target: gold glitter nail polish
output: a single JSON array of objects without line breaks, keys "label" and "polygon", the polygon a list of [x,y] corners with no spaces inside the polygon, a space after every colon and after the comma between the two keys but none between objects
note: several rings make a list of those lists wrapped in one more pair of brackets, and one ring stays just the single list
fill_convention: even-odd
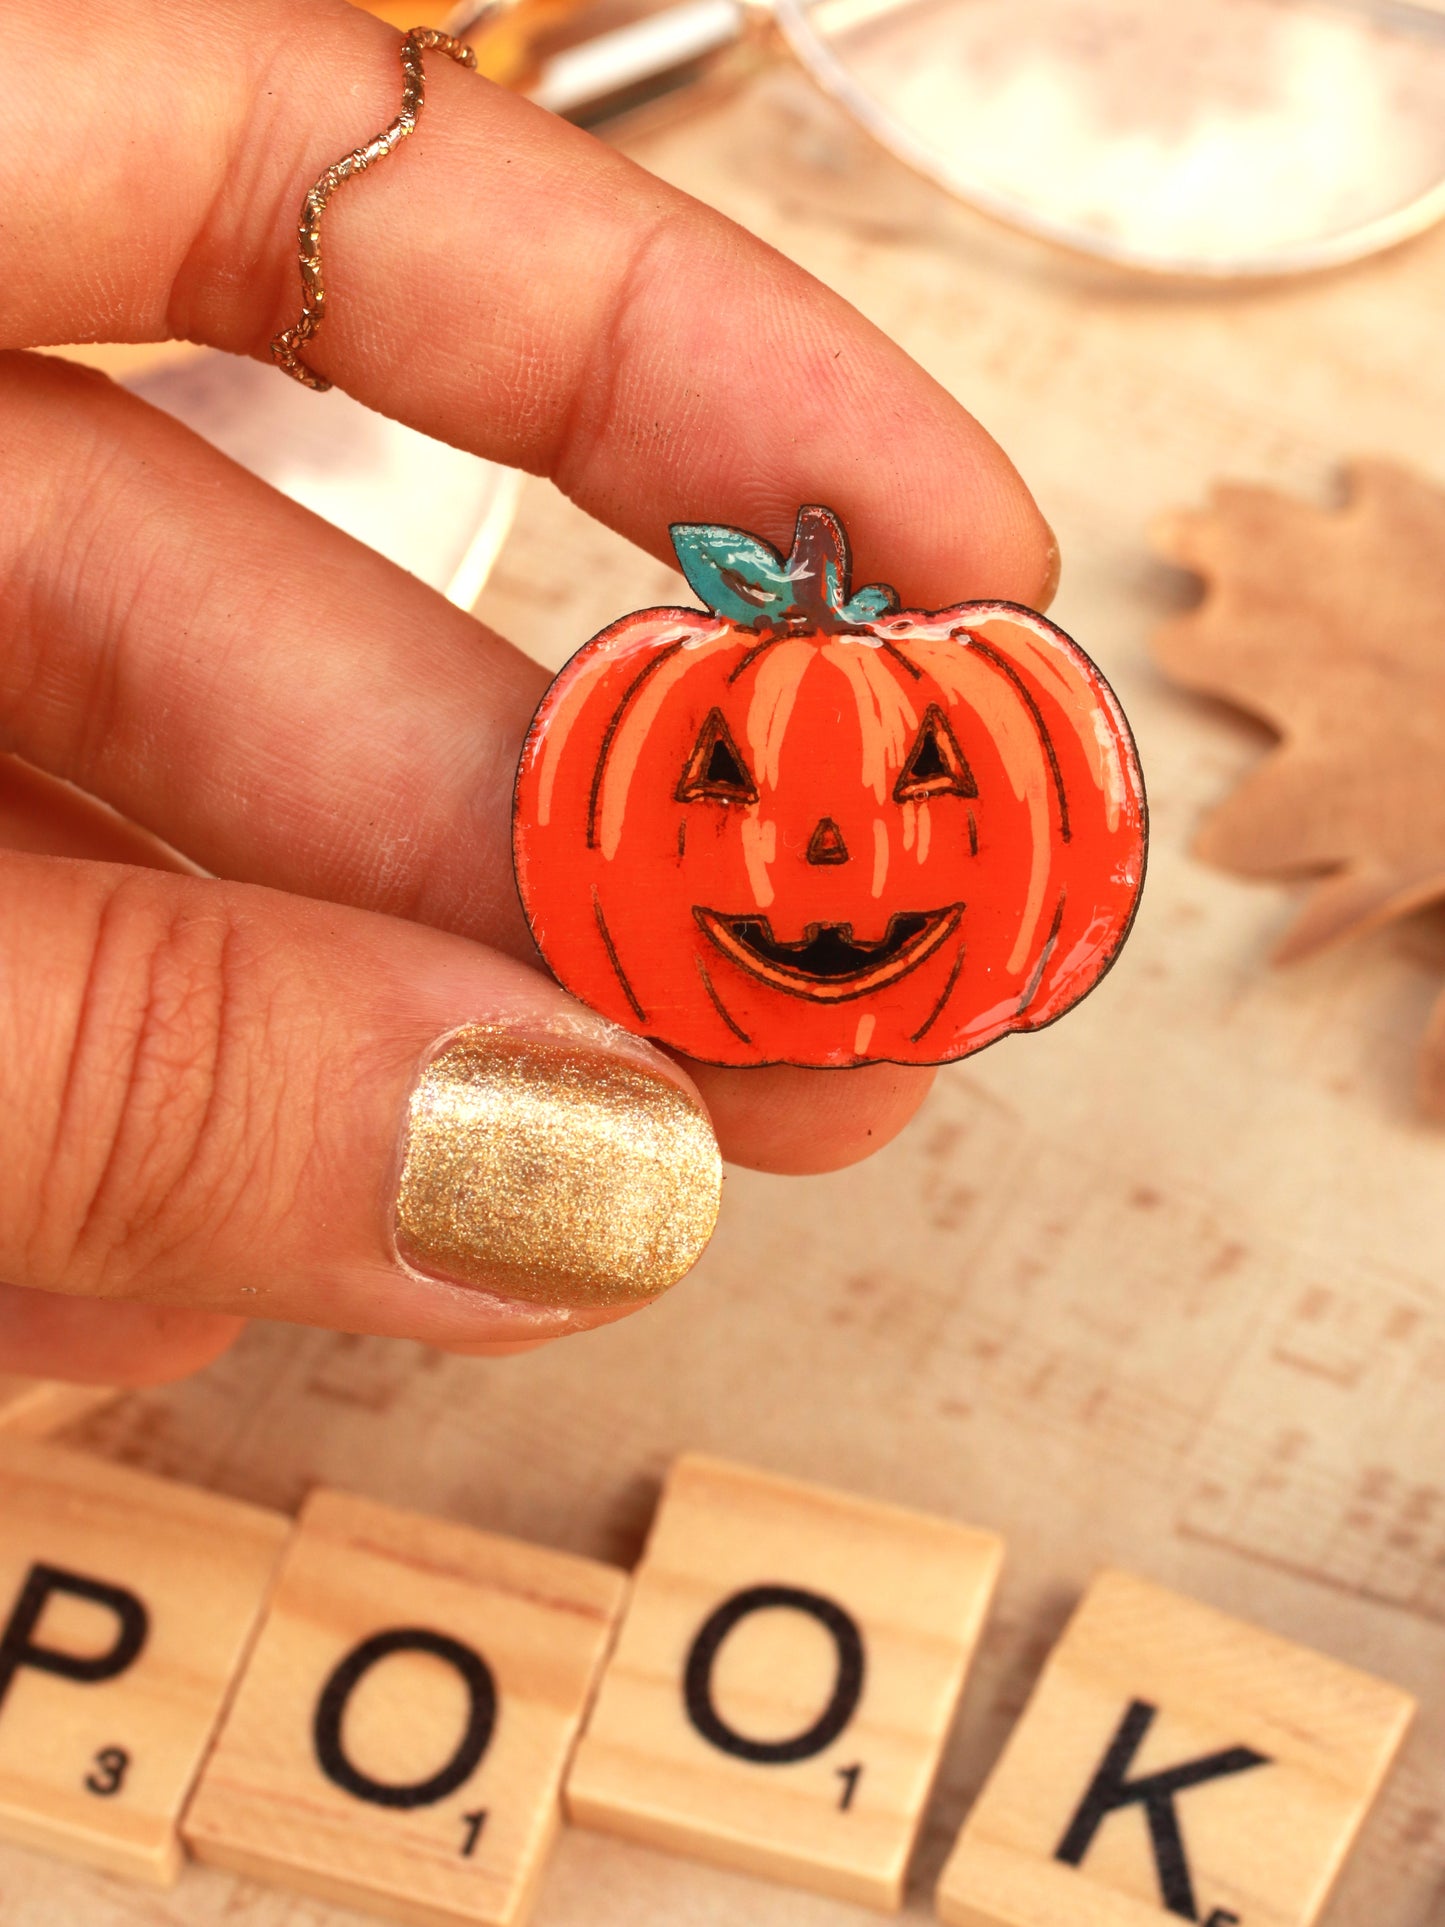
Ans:
[{"label": "gold glitter nail polish", "polygon": [[614,1305],[653,1299],[674,1284],[698,1258],[715,1225],[722,1183],[719,1151],[704,1110],[675,1084],[644,1065],[569,1036],[529,1035],[479,1023],[452,1033],[424,1069],[411,1095],[396,1211],[396,1244],[401,1257],[420,1271],[488,1289],[504,1297],[557,1306]]}]

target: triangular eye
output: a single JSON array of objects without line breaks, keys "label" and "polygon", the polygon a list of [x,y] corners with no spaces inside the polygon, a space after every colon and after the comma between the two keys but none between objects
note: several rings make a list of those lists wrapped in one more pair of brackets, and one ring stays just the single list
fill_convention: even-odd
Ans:
[{"label": "triangular eye", "polygon": [[903,801],[944,794],[977,797],[978,791],[973,774],[942,710],[935,703],[926,710],[917,737],[894,787],[894,800]]},{"label": "triangular eye", "polygon": [[675,793],[678,800],[694,801],[707,799],[749,803],[758,801],[758,792],[720,710],[715,707],[704,721]]}]

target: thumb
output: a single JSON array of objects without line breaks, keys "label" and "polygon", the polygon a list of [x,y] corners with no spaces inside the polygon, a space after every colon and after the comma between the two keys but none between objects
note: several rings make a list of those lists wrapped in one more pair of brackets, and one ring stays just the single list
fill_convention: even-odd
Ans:
[{"label": "thumb", "polygon": [[717,1216],[721,1163],[707,1116],[686,1076],[667,1058],[582,1009],[538,973],[472,944],[396,920],[208,879],[0,852],[0,1280],[36,1291],[284,1319],[474,1350],[559,1334],[620,1315],[665,1292],[698,1258]]}]

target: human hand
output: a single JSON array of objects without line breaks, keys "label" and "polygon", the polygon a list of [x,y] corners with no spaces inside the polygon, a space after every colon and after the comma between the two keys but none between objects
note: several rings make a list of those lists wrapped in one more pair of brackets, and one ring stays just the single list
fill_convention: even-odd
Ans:
[{"label": "human hand", "polygon": [[[546,674],[417,581],[277,495],[170,420],[91,373],[41,355],[0,353],[0,747],[21,758],[0,784],[0,880],[0,1369],[140,1383],[196,1368],[253,1315],[412,1337],[459,1351],[510,1350],[645,1304],[701,1248],[716,1187],[711,1126],[726,1157],[783,1173],[839,1167],[886,1142],[923,1099],[928,1071],[686,1068],[582,1013],[538,968],[511,882],[508,811],[515,759]],[[887,576],[914,607],[988,595],[1040,605],[1052,588],[1053,543],[1021,481],[980,427],[894,345],[800,270],[723,219],[525,101],[432,57],[425,117],[398,157],[335,200],[324,227],[332,311],[307,360],[370,406],[481,455],[548,475],[584,508],[661,557],[672,520],[727,521],[786,545],[799,502],[833,503],[854,537],[859,581]],[[70,31],[37,4],[0,0],[0,34],[15,51],[0,180],[9,269],[0,292],[0,346],[185,337],[255,356],[296,316],[296,212],[312,179],[396,112],[398,35],[338,0],[161,0],[141,10],[102,0]],[[450,1031],[482,1023],[483,1080],[505,1128],[472,1138],[468,1178],[496,1191],[513,1219],[490,1254],[392,1243],[399,1150],[418,1071]],[[25,766],[64,780],[125,818],[121,824]],[[575,1125],[578,1064],[591,1136]]]}]

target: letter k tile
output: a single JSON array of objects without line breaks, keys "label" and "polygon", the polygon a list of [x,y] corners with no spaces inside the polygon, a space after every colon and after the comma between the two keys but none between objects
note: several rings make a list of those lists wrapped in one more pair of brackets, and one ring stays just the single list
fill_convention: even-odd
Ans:
[{"label": "letter k tile", "polygon": [[1407,1695],[1348,1666],[1123,1573],[1104,1573],[1091,1587],[1055,1649],[997,1767],[966,1822],[938,1886],[938,1912],[954,1927],[1160,1927],[1180,1919],[1206,1927],[1312,1927],[1407,1728],[1414,1706]]}]

